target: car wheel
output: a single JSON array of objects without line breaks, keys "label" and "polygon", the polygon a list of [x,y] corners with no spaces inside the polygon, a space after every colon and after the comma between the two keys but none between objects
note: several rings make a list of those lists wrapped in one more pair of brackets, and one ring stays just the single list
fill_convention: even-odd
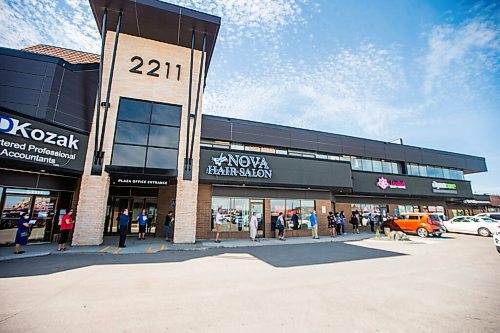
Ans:
[{"label": "car wheel", "polygon": [[435,234],[436,237],[441,237],[443,235],[441,234]]},{"label": "car wheel", "polygon": [[486,228],[479,228],[478,230],[478,234],[481,236],[486,237],[490,236],[490,233],[488,229]]},{"label": "car wheel", "polygon": [[417,235],[420,237],[424,238],[428,237],[428,231],[424,228],[418,228],[417,231]]}]

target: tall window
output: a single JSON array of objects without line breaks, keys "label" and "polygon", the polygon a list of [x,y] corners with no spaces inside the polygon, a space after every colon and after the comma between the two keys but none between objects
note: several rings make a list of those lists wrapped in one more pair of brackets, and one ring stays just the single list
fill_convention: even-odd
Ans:
[{"label": "tall window", "polygon": [[218,209],[222,209],[223,220],[222,231],[225,232],[249,231],[250,212],[249,211],[249,199],[241,198],[217,197],[212,197],[212,230],[215,230],[215,220]]},{"label": "tall window", "polygon": [[181,107],[176,105],[164,104],[121,98],[119,106],[112,160],[112,165],[146,168],[171,169],[177,169],[177,162],[179,138],[179,131],[181,119]]}]

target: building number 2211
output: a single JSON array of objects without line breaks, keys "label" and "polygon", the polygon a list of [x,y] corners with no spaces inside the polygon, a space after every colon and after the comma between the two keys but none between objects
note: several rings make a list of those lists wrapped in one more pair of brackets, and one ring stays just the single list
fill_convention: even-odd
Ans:
[{"label": "building number 2211", "polygon": [[[149,67],[149,71],[145,74],[150,76],[159,77],[160,75],[156,72],[160,69],[161,65],[159,61],[155,59],[151,59],[148,63]],[[144,65],[144,60],[139,56],[134,56],[130,59],[132,63],[136,63],[136,65],[129,70],[129,72],[139,74],[143,74],[143,71],[139,69]],[[170,69],[170,62],[165,62],[166,70],[166,78],[169,79]],[[181,68],[181,64],[176,64],[177,72],[177,80],[180,80]]]}]

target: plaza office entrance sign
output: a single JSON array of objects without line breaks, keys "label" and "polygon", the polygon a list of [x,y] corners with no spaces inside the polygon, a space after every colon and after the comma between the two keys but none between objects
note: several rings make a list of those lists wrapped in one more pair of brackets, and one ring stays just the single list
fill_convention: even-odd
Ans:
[{"label": "plaza office entrance sign", "polygon": [[81,147],[86,148],[87,142],[87,136],[75,132],[18,116],[2,113],[0,113],[0,158],[23,162],[34,163],[59,168],[70,169],[76,171],[82,171],[85,157],[85,149],[80,149]]}]

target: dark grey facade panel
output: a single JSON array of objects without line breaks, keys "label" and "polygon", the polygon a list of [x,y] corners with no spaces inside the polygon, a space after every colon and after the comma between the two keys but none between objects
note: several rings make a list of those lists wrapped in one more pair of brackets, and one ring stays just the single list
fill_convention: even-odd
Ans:
[{"label": "dark grey facade panel", "polygon": [[[201,183],[251,185],[262,186],[291,187],[325,189],[350,189],[352,186],[350,163],[340,162],[282,156],[277,155],[253,153],[242,151],[233,151],[202,148],[200,155],[200,171],[199,178]],[[229,154],[236,156],[248,156],[254,158],[265,158],[269,168],[272,172],[272,176],[263,178],[253,177],[243,177],[239,175],[234,176],[209,174],[209,167],[215,166],[213,158],[225,157],[229,159]],[[227,162],[223,162],[220,167],[225,168],[230,166]],[[237,171],[239,171],[241,166],[237,166]]]},{"label": "dark grey facade panel", "polygon": [[77,178],[71,177],[64,177],[41,174],[21,172],[10,170],[1,170],[0,175],[0,185],[3,186],[13,187],[28,188],[62,191],[75,191],[76,188]]},{"label": "dark grey facade panel", "polygon": [[[380,196],[417,196],[415,197],[425,196],[449,198],[473,198],[472,189],[469,181],[450,180],[411,176],[397,175],[392,175],[374,173],[360,172],[353,171],[353,193],[358,194],[367,194]],[[381,176],[388,181],[397,181],[405,183],[406,188],[389,188],[384,189],[377,185]],[[433,182],[452,184],[456,186],[456,193],[448,191],[437,189],[433,187]]]},{"label": "dark grey facade panel", "polygon": [[4,48],[0,48],[0,68],[2,79],[0,83],[0,107],[15,112],[35,117],[45,121],[57,123],[86,132],[90,131],[91,121],[95,105],[98,75],[97,63],[94,67],[89,65],[81,66],[67,63],[58,58],[34,54]]},{"label": "dark grey facade panel", "polygon": [[339,135],[275,125],[229,118],[204,115],[202,119],[202,139],[226,140],[248,144],[255,144],[267,146],[276,146],[291,149],[308,150],[327,153],[351,155],[361,157],[366,157],[412,163],[435,165],[445,167],[461,169],[467,172],[480,172],[487,171],[484,158],[442,151],[382,142],[378,141]]},{"label": "dark grey facade panel", "polygon": [[250,187],[246,186],[245,187],[235,186],[237,187],[229,186],[213,186],[212,193],[213,196],[238,197],[244,197],[260,199],[306,199],[327,200],[331,200],[331,192],[329,191],[306,190],[286,189],[271,189]]},{"label": "dark grey facade panel", "polygon": [[404,148],[402,145],[392,144],[385,144],[385,159],[389,160],[400,161],[404,161],[405,159],[405,153]]}]

